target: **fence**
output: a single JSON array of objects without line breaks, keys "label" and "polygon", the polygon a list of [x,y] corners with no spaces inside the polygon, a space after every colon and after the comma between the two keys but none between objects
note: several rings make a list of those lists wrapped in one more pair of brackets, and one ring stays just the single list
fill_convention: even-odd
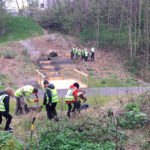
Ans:
[{"label": "fence", "polygon": [[85,83],[89,88],[89,75],[76,69],[62,69],[61,72],[62,76],[64,79],[68,78],[77,80],[77,81]]},{"label": "fence", "polygon": [[43,83],[42,85],[43,82],[46,78],[47,77],[38,70],[36,70],[36,79],[40,87],[43,87]]},{"label": "fence", "polygon": [[43,86],[43,84],[42,84],[45,79],[49,80],[47,81],[60,80],[75,80],[80,83],[86,85],[84,86],[89,87],[89,75],[76,69],[62,69],[60,73],[61,76],[55,77],[50,77],[51,73],[53,75],[58,75],[58,73],[56,72],[51,72],[47,70],[48,71],[42,70],[36,70],[36,78],[38,83],[42,88]]}]

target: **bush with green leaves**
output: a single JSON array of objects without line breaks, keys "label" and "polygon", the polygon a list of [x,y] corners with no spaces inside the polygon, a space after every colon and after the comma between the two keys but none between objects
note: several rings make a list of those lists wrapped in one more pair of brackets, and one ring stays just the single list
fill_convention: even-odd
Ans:
[{"label": "bush with green leaves", "polygon": [[[78,150],[80,149],[85,150],[89,149],[100,150],[106,150],[104,149],[114,150],[116,146],[116,138],[115,140],[116,132],[116,128],[114,125],[106,126],[102,126],[102,124],[98,121],[94,119],[89,118],[83,118],[83,121],[70,122],[62,121],[58,124],[53,124],[50,129],[50,126],[47,131],[43,130],[39,130],[38,132],[39,136],[39,143],[38,148],[35,144],[33,147],[34,150],[41,150],[45,149],[54,150]],[[125,139],[125,135],[122,131],[118,131],[118,136],[119,134],[118,141],[118,147],[122,148],[122,143]]]},{"label": "bush with green leaves", "polygon": [[22,150],[23,148],[23,142],[20,141],[15,138],[12,133],[4,132],[0,132],[0,149],[3,150]]},{"label": "bush with green leaves", "polygon": [[15,51],[11,50],[6,50],[4,53],[4,57],[8,59],[12,59],[16,57],[17,53]]},{"label": "bush with green leaves", "polygon": [[147,123],[147,114],[146,114],[142,112],[140,112],[140,108],[139,105],[133,104],[127,104],[125,107],[126,112],[124,112],[123,117],[122,115],[119,119],[119,125],[124,128],[127,129],[132,129],[142,126],[146,123]]}]

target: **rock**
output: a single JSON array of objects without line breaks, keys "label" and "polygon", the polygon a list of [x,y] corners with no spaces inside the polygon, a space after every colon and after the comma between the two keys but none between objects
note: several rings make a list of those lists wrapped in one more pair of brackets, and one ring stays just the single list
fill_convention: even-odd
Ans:
[{"label": "rock", "polygon": [[58,56],[57,52],[53,52],[55,51],[51,52],[50,53],[50,57],[57,57]]}]

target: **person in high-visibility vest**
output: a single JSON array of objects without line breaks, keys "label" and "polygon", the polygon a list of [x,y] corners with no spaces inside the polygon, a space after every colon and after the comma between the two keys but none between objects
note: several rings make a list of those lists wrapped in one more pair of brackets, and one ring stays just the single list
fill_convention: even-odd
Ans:
[{"label": "person in high-visibility vest", "polygon": [[[66,94],[65,98],[65,102],[68,106],[68,110],[67,115],[70,119],[70,116],[71,112],[75,113],[75,111],[77,108],[77,101],[78,93],[79,85],[77,82],[75,83],[69,87],[69,88]],[[73,110],[72,108],[72,104],[74,104]]]},{"label": "person in high-visibility vest", "polygon": [[91,61],[94,61],[95,51],[94,47],[92,47],[91,50]]},{"label": "person in high-visibility vest", "polygon": [[87,61],[89,56],[87,49],[85,49],[85,61]]},{"label": "person in high-visibility vest", "polygon": [[57,91],[54,85],[52,84],[48,84],[50,83],[46,80],[43,82],[45,90],[43,105],[45,105],[48,119],[53,119],[54,117],[55,121],[59,121],[59,119],[57,117],[57,113],[56,108],[58,100],[58,96]]},{"label": "person in high-visibility vest", "polygon": [[[25,85],[27,86],[24,86],[16,90],[15,94],[14,94],[16,98],[16,104],[15,115],[21,114],[25,114],[24,115],[28,112],[27,106],[27,104],[24,99],[24,98],[29,102],[38,102],[38,98],[37,93],[38,95],[38,89],[33,87],[34,86],[29,85]],[[34,99],[30,98],[30,94],[31,95],[34,94],[36,98],[37,99]]]},{"label": "person in high-visibility vest", "polygon": [[10,127],[10,122],[11,124],[12,117],[9,113],[9,104],[10,96],[14,96],[14,90],[11,88],[9,87],[5,89],[5,91],[0,92],[0,125],[2,122],[2,116],[6,118],[6,124],[4,130],[6,131],[10,131],[14,129]]},{"label": "person in high-visibility vest", "polygon": [[81,57],[82,55],[81,59],[83,62],[85,55],[85,50],[83,48],[81,51]]},{"label": "person in high-visibility vest", "polygon": [[71,59],[73,59],[74,55],[74,51],[75,47],[74,45],[71,49]]}]

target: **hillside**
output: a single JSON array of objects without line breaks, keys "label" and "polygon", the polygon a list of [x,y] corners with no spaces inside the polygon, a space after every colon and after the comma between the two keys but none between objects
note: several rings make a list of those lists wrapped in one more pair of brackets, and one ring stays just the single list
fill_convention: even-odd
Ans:
[{"label": "hillside", "polygon": [[[88,97],[87,103],[90,104],[90,109],[83,111],[70,119],[66,118],[66,105],[61,97],[58,103],[57,109],[60,120],[59,122],[51,121],[47,120],[44,108],[41,112],[30,113],[24,116],[14,116],[11,125],[14,127],[14,134],[9,134],[2,132],[0,132],[1,141],[0,148],[5,149],[14,149],[18,150],[27,149],[44,150],[42,149],[59,150],[71,150],[69,149],[76,150],[80,149],[85,150],[89,149],[100,150],[115,150],[113,149],[122,150],[128,150],[149,149],[149,134],[148,130],[149,126],[149,121],[148,117],[150,116],[149,109],[149,93],[136,96],[135,95],[97,96]],[[66,63],[71,58],[67,56],[70,54],[70,49],[74,44],[81,48],[87,48],[89,51],[89,47],[79,44],[78,40],[71,36],[58,33],[52,33],[50,34],[46,34],[42,36],[27,39],[16,42],[11,42],[0,45],[0,65],[1,69],[0,78],[1,85],[4,87],[8,85],[12,87],[19,87],[28,84],[37,86],[35,75],[35,71],[39,66],[39,60],[48,58],[50,52],[54,51],[58,53],[58,57],[53,59],[64,60],[65,63],[59,64],[59,68],[76,68],[89,74],[90,75],[91,87],[127,86],[138,85],[138,80],[134,75],[127,71],[122,60],[124,58],[114,51],[108,52],[100,49],[96,49],[96,56],[94,61]],[[35,128],[32,141],[30,137],[30,132],[31,120],[36,115]],[[14,115],[15,103],[12,99],[10,103],[11,109],[11,113]],[[43,103],[41,98],[39,104]],[[2,129],[4,126],[4,121],[1,127]],[[32,102],[29,106],[34,105]],[[118,117],[118,124],[116,122]]]},{"label": "hillside", "polygon": [[[21,86],[25,84],[36,84],[35,73],[35,69],[39,67],[38,64],[38,60],[42,58],[47,59],[50,52],[54,51],[58,53],[58,59],[62,59],[67,60],[71,58],[64,55],[70,54],[70,48],[74,45],[78,44],[80,48],[86,48],[82,45],[79,45],[77,41],[74,37],[56,33],[51,34],[47,34],[43,36],[20,41],[1,45],[0,48],[1,57],[0,58],[0,64],[2,68],[0,78],[3,84],[7,85],[8,83],[11,85]],[[106,52],[96,48],[96,57],[94,62],[90,61],[86,62],[77,62],[70,64],[67,63],[59,64],[60,68],[75,68],[82,71],[87,73],[90,75],[91,87],[97,87],[102,86],[100,87],[113,86],[127,86],[136,85],[137,83],[135,76],[131,74],[124,68],[124,64],[119,57],[121,57],[114,52]],[[10,50],[10,55],[14,55],[12,59],[6,58],[9,52]],[[90,48],[86,47],[88,50]],[[17,82],[16,80],[17,77]]]},{"label": "hillside", "polygon": [[15,41],[22,40],[33,37],[42,35],[43,33],[43,32],[40,26],[37,25],[32,19],[27,17],[13,16],[7,16],[3,17],[3,28],[4,26],[2,33],[2,35],[0,37],[0,44],[2,43]]}]

